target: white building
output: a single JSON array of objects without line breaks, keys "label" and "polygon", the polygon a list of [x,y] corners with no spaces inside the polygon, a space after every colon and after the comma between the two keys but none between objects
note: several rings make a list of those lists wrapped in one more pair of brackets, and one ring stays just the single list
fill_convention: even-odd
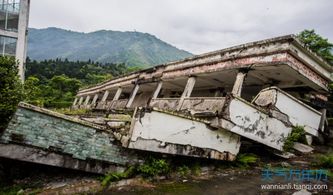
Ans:
[{"label": "white building", "polygon": [[0,0],[0,49],[1,55],[6,55],[15,56],[19,63],[19,74],[22,81],[24,80],[25,64],[27,46],[27,35],[29,12],[30,0]]}]

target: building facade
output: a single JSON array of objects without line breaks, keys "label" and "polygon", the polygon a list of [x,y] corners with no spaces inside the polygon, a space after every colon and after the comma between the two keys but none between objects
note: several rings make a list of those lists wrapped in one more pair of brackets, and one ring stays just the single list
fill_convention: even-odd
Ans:
[{"label": "building facade", "polygon": [[30,0],[0,0],[0,49],[1,55],[15,56],[18,61],[19,65],[19,74],[22,81],[24,80],[25,64],[27,45],[27,35],[29,12]]}]

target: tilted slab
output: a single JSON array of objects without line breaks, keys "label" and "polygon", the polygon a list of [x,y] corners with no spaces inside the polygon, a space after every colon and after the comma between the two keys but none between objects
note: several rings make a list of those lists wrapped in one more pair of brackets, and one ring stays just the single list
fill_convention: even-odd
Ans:
[{"label": "tilted slab", "polygon": [[240,136],[222,129],[217,130],[210,128],[207,122],[198,119],[177,115],[167,112],[160,111],[161,110],[155,110],[146,112],[144,111],[139,111],[135,115],[130,132],[128,144],[129,148],[170,154],[191,156],[223,160],[234,160],[240,148]]},{"label": "tilted slab", "polygon": [[309,106],[298,100],[294,97],[276,87],[271,87],[260,91],[253,101],[253,103],[259,106],[268,108],[268,111],[274,114],[274,110],[280,112],[287,116],[286,120],[287,120],[294,126],[304,126],[304,130],[309,134],[313,136],[318,136],[318,131],[322,115],[321,113]]},{"label": "tilted slab", "polygon": [[[99,166],[101,161],[104,165],[102,166],[110,166],[113,170],[115,165],[122,167],[132,163],[136,163],[138,160],[137,156],[125,148],[122,148],[120,143],[114,139],[113,133],[105,130],[105,127],[98,125],[72,117],[53,112],[49,110],[23,103],[21,103],[14,115],[7,128],[2,134],[0,138],[1,147],[0,155],[7,158],[11,158],[19,160],[34,162],[33,158],[20,158],[26,155],[30,156],[34,149],[41,150],[48,154],[54,153],[58,155],[49,155],[50,159],[40,161],[36,158],[35,163],[43,163],[56,166],[62,166],[60,162],[65,162],[59,156],[64,155],[70,157],[74,164],[83,161],[90,162],[90,165],[74,166],[76,165],[63,165],[63,167],[78,169],[86,171],[85,167],[89,166],[91,171],[100,170],[96,172],[101,172],[100,168],[95,170],[94,166]],[[5,148],[9,148],[17,154],[9,155],[5,152]],[[21,147],[28,148],[25,150],[17,150]],[[9,147],[9,145],[15,145],[18,147]],[[106,171],[107,167],[101,171]],[[52,156],[54,161],[52,164]]]}]

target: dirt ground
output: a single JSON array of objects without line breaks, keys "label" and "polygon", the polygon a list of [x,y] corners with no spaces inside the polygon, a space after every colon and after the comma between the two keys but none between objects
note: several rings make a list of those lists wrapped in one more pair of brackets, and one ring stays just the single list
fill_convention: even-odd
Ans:
[{"label": "dirt ground", "polygon": [[[100,176],[81,172],[53,167],[14,161],[4,159],[0,159],[0,164],[2,167],[2,174],[0,170],[0,178],[2,178],[2,190],[0,187],[0,194],[35,194],[98,194],[102,195],[107,194],[175,194],[231,194],[261,194],[265,195],[276,194],[293,194],[301,189],[262,189],[262,185],[272,184],[273,185],[286,185],[303,184],[303,187],[312,187],[315,185],[323,187],[327,186],[328,189],[315,189],[307,190],[314,194],[333,194],[333,185],[332,180],[328,181],[324,181],[324,179],[313,181],[305,181],[286,180],[281,175],[272,177],[272,180],[267,180],[263,176],[265,170],[278,170],[283,169],[284,171],[299,170],[318,170],[318,167],[313,167],[312,163],[315,159],[317,154],[302,155],[288,160],[276,156],[260,148],[249,149],[260,158],[259,162],[247,167],[230,166],[230,164],[224,162],[208,161],[200,165],[200,172],[196,175],[190,174],[184,175],[174,172],[166,176],[162,176],[151,178],[143,178],[139,176],[133,178],[111,183],[109,187],[105,188],[101,186]],[[332,147],[326,146],[316,147],[316,153],[323,153],[332,152]],[[302,195],[306,194],[303,190]]]}]

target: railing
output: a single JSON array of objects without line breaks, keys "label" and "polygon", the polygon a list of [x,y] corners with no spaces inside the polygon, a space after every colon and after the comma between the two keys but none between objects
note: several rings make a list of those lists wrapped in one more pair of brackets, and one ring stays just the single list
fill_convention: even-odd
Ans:
[{"label": "railing", "polygon": [[95,107],[93,107],[100,110],[104,110],[119,109],[123,109],[125,108],[128,101],[128,99],[122,99],[118,100],[114,100],[110,101],[102,102],[97,103]]},{"label": "railing", "polygon": [[108,108],[110,109],[123,109],[125,108],[128,101],[128,99],[119,99],[121,100],[116,100],[112,101],[112,103],[111,107]]},{"label": "railing", "polygon": [[[151,100],[149,106],[165,110],[176,111],[189,111],[192,113],[221,113],[225,102],[225,97],[189,97],[191,98],[186,98],[182,101],[178,98],[157,98]],[[82,105],[76,107],[91,109],[95,108],[101,110],[124,109],[129,99],[121,99],[119,100],[115,100],[103,102],[100,102],[94,105]]]},{"label": "railing", "polygon": [[206,112],[221,113],[222,111],[223,106],[225,102],[225,98],[223,97],[191,97],[189,98],[185,98],[185,99],[181,107],[180,106],[180,110],[192,110],[198,112]]},{"label": "railing", "polygon": [[178,98],[155,98],[157,99],[152,99],[149,106],[152,107],[154,107],[166,110],[176,110],[177,105],[179,104],[179,100],[181,100]]},{"label": "railing", "polygon": [[[222,109],[225,102],[225,98],[223,97],[189,97],[191,98],[186,98],[181,103],[179,98],[160,98],[152,99],[150,103],[150,107],[153,107],[166,110],[177,111],[186,111],[201,112],[205,112],[218,113],[222,112]],[[179,104],[183,104],[180,107]]]}]

